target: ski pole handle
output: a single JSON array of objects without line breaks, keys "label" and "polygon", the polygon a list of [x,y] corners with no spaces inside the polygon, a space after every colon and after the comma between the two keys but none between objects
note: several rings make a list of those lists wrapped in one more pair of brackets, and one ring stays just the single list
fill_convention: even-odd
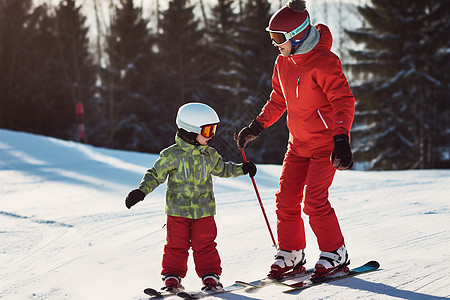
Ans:
[{"label": "ski pole handle", "polygon": [[[254,177],[250,177],[260,206],[266,223],[268,229],[273,243],[273,247],[277,248],[277,244],[275,241],[270,225],[259,193]],[[241,152],[244,162],[248,162],[243,148],[239,148]],[[236,141],[237,139],[237,135],[235,132],[234,137]]]}]

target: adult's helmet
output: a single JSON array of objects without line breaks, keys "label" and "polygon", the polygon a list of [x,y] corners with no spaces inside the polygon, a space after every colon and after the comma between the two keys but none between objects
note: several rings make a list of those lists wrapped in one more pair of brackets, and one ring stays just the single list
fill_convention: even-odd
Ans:
[{"label": "adult's helmet", "polygon": [[206,104],[193,102],[194,103],[188,103],[181,106],[178,111],[176,119],[176,123],[178,128],[183,129],[188,132],[192,132],[198,134],[202,134],[202,130],[205,125],[213,125],[219,123],[220,119],[214,109],[207,105]]},{"label": "adult's helmet", "polygon": [[269,25],[266,29],[271,35],[273,41],[277,44],[281,44],[290,39],[297,41],[302,40],[306,35],[311,26],[310,21],[309,14],[305,7],[305,1],[301,0],[291,0],[287,5],[274,13],[269,21]]}]

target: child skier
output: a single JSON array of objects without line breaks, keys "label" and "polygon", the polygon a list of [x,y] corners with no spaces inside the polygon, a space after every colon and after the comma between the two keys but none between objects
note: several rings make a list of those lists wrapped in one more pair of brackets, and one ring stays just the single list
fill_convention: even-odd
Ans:
[{"label": "child skier", "polygon": [[177,129],[175,144],[161,151],[160,156],[151,168],[145,174],[138,188],[129,193],[125,201],[128,209],[140,201],[168,178],[166,194],[167,234],[167,242],[164,248],[162,264],[162,272],[164,284],[163,290],[175,292],[182,288],[180,279],[185,277],[187,270],[188,250],[192,248],[196,272],[202,280],[205,289],[222,289],[219,279],[222,271],[220,258],[215,241],[217,230],[214,216],[216,212],[216,208],[211,175],[222,177],[235,177],[248,174],[252,177],[256,174],[257,169],[253,162],[238,164],[231,162],[224,162],[222,156],[213,148],[207,145],[215,133],[217,125],[220,121],[218,116],[214,110],[206,104],[198,103],[188,103],[179,108],[176,119]]}]

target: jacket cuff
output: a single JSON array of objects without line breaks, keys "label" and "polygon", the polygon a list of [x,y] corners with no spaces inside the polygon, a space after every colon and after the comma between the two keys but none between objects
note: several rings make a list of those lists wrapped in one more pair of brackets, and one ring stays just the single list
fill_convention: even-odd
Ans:
[{"label": "jacket cuff", "polygon": [[333,137],[334,143],[341,142],[347,142],[345,143],[349,144],[349,136],[345,134],[339,134],[334,136]]},{"label": "jacket cuff", "polygon": [[333,133],[333,137],[339,135],[345,135],[350,138],[350,136],[349,132],[346,128],[342,127],[339,127],[335,128],[335,129]]},{"label": "jacket cuff", "polygon": [[140,190],[146,195],[147,195],[150,193],[159,185],[156,179],[152,178],[149,180],[144,180],[145,178],[144,176],[144,178],[139,185],[138,188]]},{"label": "jacket cuff", "polygon": [[235,175],[240,176],[245,175],[243,169],[243,163],[239,163],[241,164],[238,164],[236,172],[237,174]]},{"label": "jacket cuff", "polygon": [[249,126],[249,129],[257,136],[259,136],[264,130],[264,126],[260,122],[255,119],[254,119]]}]

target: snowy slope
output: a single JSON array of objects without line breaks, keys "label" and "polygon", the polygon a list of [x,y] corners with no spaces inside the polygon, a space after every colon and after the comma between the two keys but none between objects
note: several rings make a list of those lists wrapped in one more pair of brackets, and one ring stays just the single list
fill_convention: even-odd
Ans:
[{"label": "snowy slope", "polygon": [[[145,171],[157,159],[156,155],[110,150],[29,134],[0,129],[0,299],[146,299],[141,291],[146,286],[161,287],[160,267],[165,235],[164,195],[166,186],[159,187],[142,202],[129,210],[124,207],[124,198],[129,191],[136,187]],[[450,299],[450,284],[448,278],[450,266],[450,170],[428,170],[422,171],[370,172],[347,171],[338,173],[330,193],[330,197],[340,219],[353,267],[374,258],[381,263],[381,271],[316,287],[291,295],[281,293],[282,288],[275,286],[262,289],[256,293],[241,292],[220,295],[224,299]],[[217,241],[223,264],[222,282],[227,286],[237,279],[252,280],[262,277],[267,273],[275,252],[249,178],[244,176],[234,179],[215,179],[215,190],[218,206],[217,220],[219,232]],[[259,165],[256,181],[272,226],[275,233],[274,194],[277,190],[280,165]],[[313,234],[308,229],[307,267],[312,267],[319,255]],[[184,280],[185,286],[195,289],[201,286],[190,257],[188,275]]]}]

